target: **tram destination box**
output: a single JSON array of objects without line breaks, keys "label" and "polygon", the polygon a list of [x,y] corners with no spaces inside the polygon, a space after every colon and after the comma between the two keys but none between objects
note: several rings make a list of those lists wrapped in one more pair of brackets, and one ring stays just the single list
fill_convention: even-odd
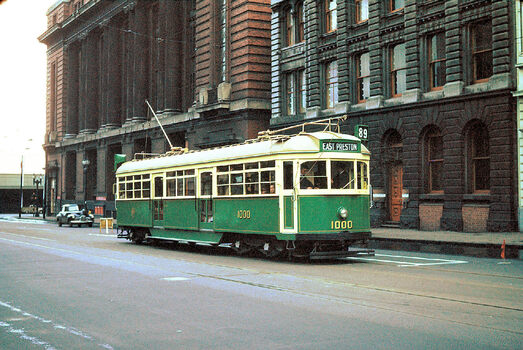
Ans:
[{"label": "tram destination box", "polygon": [[356,141],[349,141],[345,140],[341,141],[337,140],[322,140],[320,143],[320,152],[350,152],[359,153],[361,148],[361,143]]}]

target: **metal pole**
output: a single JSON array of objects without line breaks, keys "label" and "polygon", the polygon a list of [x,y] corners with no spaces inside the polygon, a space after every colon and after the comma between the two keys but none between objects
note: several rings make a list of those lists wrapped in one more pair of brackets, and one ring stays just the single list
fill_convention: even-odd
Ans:
[{"label": "metal pole", "polygon": [[23,203],[23,154],[22,152],[21,164],[21,168],[20,185],[20,201],[19,214],[19,218],[21,218]]},{"label": "metal pole", "polygon": [[166,133],[157,116],[153,109],[149,103],[148,100],[145,100],[145,101],[149,108],[152,112],[159,125],[161,129],[164,134],[164,135],[168,142],[171,150],[172,150],[173,146]]}]

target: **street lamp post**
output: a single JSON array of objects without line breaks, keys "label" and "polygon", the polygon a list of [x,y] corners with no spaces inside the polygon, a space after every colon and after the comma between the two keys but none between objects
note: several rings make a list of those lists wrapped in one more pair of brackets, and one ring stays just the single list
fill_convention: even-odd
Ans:
[{"label": "street lamp post", "polygon": [[83,160],[82,161],[84,175],[83,173],[83,181],[84,201],[84,209],[87,210],[87,203],[86,205],[87,197],[87,171],[90,164],[89,158],[88,160],[87,158]]},{"label": "street lamp post", "polygon": [[[22,211],[23,207],[23,158],[24,152],[30,149],[29,147],[24,147],[26,148],[22,151],[21,160],[20,180],[20,201],[19,214],[19,218],[21,218]],[[32,142],[32,139],[28,139],[27,142]]]},{"label": "street lamp post", "polygon": [[36,186],[36,206],[35,217],[39,217],[39,190],[38,186],[42,183],[42,177],[40,176],[33,175],[33,184],[37,185]]}]

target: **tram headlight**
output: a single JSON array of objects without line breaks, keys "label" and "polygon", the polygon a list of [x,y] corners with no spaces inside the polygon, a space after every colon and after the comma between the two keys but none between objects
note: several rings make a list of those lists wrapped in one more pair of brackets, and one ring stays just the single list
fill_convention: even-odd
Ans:
[{"label": "tram headlight", "polygon": [[344,207],[340,207],[338,210],[338,215],[341,219],[345,219],[347,218],[349,213],[348,214],[348,210]]}]

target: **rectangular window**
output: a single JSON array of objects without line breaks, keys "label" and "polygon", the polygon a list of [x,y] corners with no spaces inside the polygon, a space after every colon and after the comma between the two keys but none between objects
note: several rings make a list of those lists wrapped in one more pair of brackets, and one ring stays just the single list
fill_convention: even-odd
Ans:
[{"label": "rectangular window", "polygon": [[325,32],[327,33],[335,31],[337,28],[337,1],[335,0],[324,0],[325,22]]},{"label": "rectangular window", "polygon": [[357,99],[358,103],[365,102],[370,96],[370,57],[369,53],[364,53],[356,57],[357,77]]},{"label": "rectangular window", "polygon": [[428,38],[428,48],[429,68],[430,90],[437,90],[442,89],[446,82],[446,65],[445,42],[445,34],[442,32],[433,35]]},{"label": "rectangular window", "polygon": [[401,96],[406,89],[406,69],[405,48],[405,44],[403,43],[391,47],[390,52],[390,69],[391,73],[390,77],[391,83],[391,96],[396,97]]},{"label": "rectangular window", "polygon": [[357,163],[357,189],[361,189],[366,190],[368,187],[368,168],[367,163],[359,161]]},{"label": "rectangular window", "polygon": [[479,124],[474,126],[469,134],[468,141],[468,152],[471,158],[469,162],[470,170],[469,180],[472,184],[472,191],[478,193],[487,193],[490,189],[490,161],[489,138],[487,129],[484,125]]},{"label": "rectangular window", "polygon": [[285,14],[285,39],[286,46],[291,46],[295,44],[295,35],[294,18],[293,18],[291,9],[290,7],[286,9]]},{"label": "rectangular window", "polygon": [[428,144],[429,180],[429,192],[442,192],[443,190],[442,176],[443,172],[443,137],[438,133],[434,133],[428,136]]},{"label": "rectangular window", "polygon": [[473,82],[480,82],[487,81],[492,76],[493,72],[492,42],[492,26],[490,20],[475,24],[472,28],[472,41],[471,45],[472,49],[473,77]]},{"label": "rectangular window", "polygon": [[283,163],[284,175],[284,189],[293,189],[294,187],[294,183],[293,162],[291,161],[286,161]]},{"label": "rectangular window", "polygon": [[303,162],[300,167],[300,189],[327,189],[326,161],[309,161],[307,162]]},{"label": "rectangular window", "polygon": [[295,115],[296,113],[296,108],[295,110],[296,102],[296,91],[295,86],[294,73],[288,73],[285,75],[286,89],[286,97],[287,115]]},{"label": "rectangular window", "polygon": [[391,12],[397,11],[403,9],[404,7],[405,0],[389,0],[389,8]]},{"label": "rectangular window", "polygon": [[287,115],[295,115],[298,113],[302,114],[305,113],[306,97],[306,91],[305,70],[299,70],[287,73],[284,75],[285,85],[285,108]]},{"label": "rectangular window", "polygon": [[298,106],[298,113],[302,114],[305,113],[306,105],[306,81],[305,70],[303,69],[297,71],[298,83],[298,100],[297,98]]},{"label": "rectangular window", "polygon": [[155,198],[159,198],[163,197],[163,177],[159,176],[161,177],[155,177],[154,180],[154,194]]},{"label": "rectangular window", "polygon": [[297,42],[302,42],[305,40],[304,31],[304,25],[305,11],[304,2],[301,2],[296,5],[296,9],[297,25],[298,26],[297,31]]},{"label": "rectangular window", "polygon": [[338,70],[337,61],[332,61],[326,64],[325,74],[326,96],[325,101],[326,99],[326,108],[333,108],[338,102]]},{"label": "rectangular window", "polygon": [[356,23],[360,23],[368,20],[368,0],[355,0],[356,18]]},{"label": "rectangular window", "polygon": [[331,186],[332,189],[355,189],[355,182],[354,161],[331,161],[331,179],[332,177]]}]

